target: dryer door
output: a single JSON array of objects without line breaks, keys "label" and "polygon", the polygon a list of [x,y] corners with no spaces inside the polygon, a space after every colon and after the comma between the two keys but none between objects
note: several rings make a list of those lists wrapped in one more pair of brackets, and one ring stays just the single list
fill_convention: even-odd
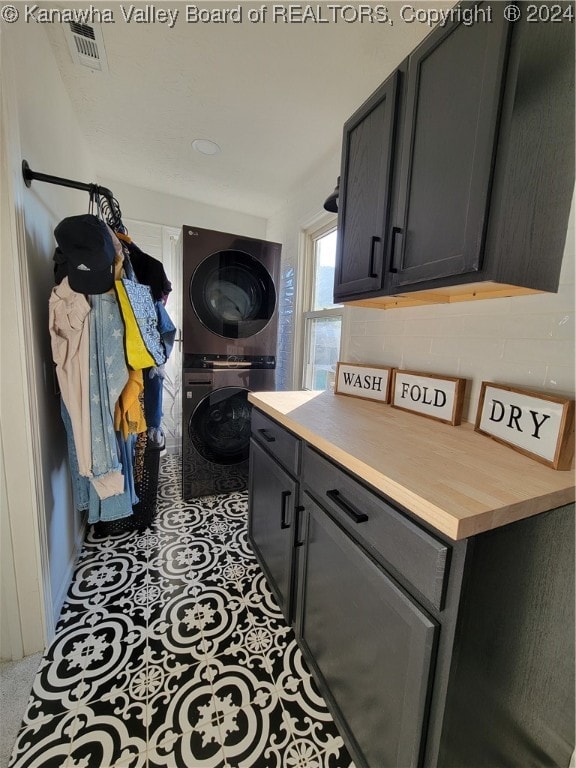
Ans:
[{"label": "dryer door", "polygon": [[251,407],[247,400],[248,390],[235,387],[224,387],[215,390],[200,400],[190,417],[188,425],[190,439],[196,450],[205,460],[215,464],[226,465],[238,464],[248,459],[249,453],[251,426]]},{"label": "dryer door", "polygon": [[276,291],[272,277],[262,263],[252,256],[242,251],[234,250],[223,250],[212,254],[203,260],[196,269],[190,281],[189,296],[192,307],[202,324],[212,332],[222,337],[233,339],[248,338],[262,331],[268,324],[273,316],[276,304]]}]

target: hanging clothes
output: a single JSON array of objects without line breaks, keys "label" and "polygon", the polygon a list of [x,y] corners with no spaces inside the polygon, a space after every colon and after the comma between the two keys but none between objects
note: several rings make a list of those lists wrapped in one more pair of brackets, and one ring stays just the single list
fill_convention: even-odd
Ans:
[{"label": "hanging clothes", "polygon": [[128,370],[124,355],[124,327],[116,299],[113,294],[91,296],[92,308],[90,324],[90,404],[93,484],[101,500],[122,493],[124,489],[124,478],[119,460],[113,418],[116,403],[128,380]]},{"label": "hanging clothes", "polygon": [[[163,414],[163,390],[165,375],[164,365],[153,367],[144,372],[144,398],[145,416],[148,427],[148,434],[151,446],[159,448],[165,448],[165,438],[161,426],[161,422]],[[176,329],[165,308],[161,301],[157,301],[155,305],[157,314],[158,328],[167,360],[170,355],[174,344],[176,333]]]},{"label": "hanging clothes", "polygon": [[92,456],[89,383],[89,318],[91,311],[90,305],[85,297],[70,288],[68,278],[64,277],[59,285],[52,290],[49,300],[49,326],[53,359],[56,365],[56,373],[62,398],[70,419],[79,474],[89,478],[92,474]]},{"label": "hanging clothes", "polygon": [[136,434],[146,431],[147,426],[141,401],[141,394],[144,388],[142,370],[129,370],[129,378],[115,406],[114,419],[114,427],[117,432],[120,432],[125,439],[131,434]]},{"label": "hanging clothes", "polygon": [[[150,444],[145,403],[160,427],[163,368],[161,364],[171,352],[176,330],[163,305],[172,287],[161,262],[144,253],[123,234],[114,234],[119,225],[103,222],[98,196],[91,193],[91,213],[63,219],[55,229],[54,269],[56,285],[49,299],[49,318],[52,349],[61,393],[61,414],[66,431],[74,503],[77,510],[88,511],[88,524],[111,522],[131,517],[135,508],[142,507],[149,515],[150,501],[146,493],[146,463]],[[126,329],[114,283],[119,280],[140,310],[142,290],[146,290],[149,309],[146,314],[146,327],[142,329],[142,312],[138,314],[140,336],[150,344],[153,336],[155,353],[145,371],[129,369],[126,356]],[[146,378],[155,380],[146,395]],[[137,488],[144,489],[144,498],[139,500]],[[117,220],[121,223],[119,208]]]},{"label": "hanging clothes", "polygon": [[78,511],[88,511],[88,523],[93,524],[101,522],[109,522],[130,517],[133,513],[132,507],[140,501],[135,493],[133,479],[131,487],[129,478],[125,482],[125,491],[121,494],[104,499],[100,499],[95,489],[88,478],[80,476],[78,466],[71,421],[63,400],[61,400],[61,414],[66,431],[69,456],[69,463],[74,505]]},{"label": "hanging clothes", "polygon": [[144,252],[128,237],[119,234],[127,249],[132,266],[138,282],[147,285],[151,288],[152,294],[155,301],[160,301],[165,305],[172,288],[171,283],[166,275],[162,262],[149,255]]}]

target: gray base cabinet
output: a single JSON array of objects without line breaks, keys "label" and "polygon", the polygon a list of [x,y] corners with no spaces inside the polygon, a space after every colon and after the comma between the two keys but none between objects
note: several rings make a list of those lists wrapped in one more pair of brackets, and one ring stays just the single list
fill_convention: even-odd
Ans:
[{"label": "gray base cabinet", "polygon": [[347,533],[306,494],[304,498],[306,535],[306,544],[299,574],[300,585],[297,633],[300,641],[325,681],[329,682],[330,693],[369,766],[418,766],[437,624],[410,597],[403,593],[387,574],[360,549]]},{"label": "gray base cabinet", "polygon": [[568,767],[575,742],[575,512],[573,503],[461,541],[453,541],[379,493],[254,408],[249,494],[249,537],[287,619],[293,621],[297,639],[358,768],[518,768],[548,766]]},{"label": "gray base cabinet", "polygon": [[252,416],[252,433],[250,453],[249,488],[248,536],[286,620],[291,622],[293,580],[294,576],[294,542],[297,520],[299,486],[293,476],[297,473],[299,466],[300,441],[285,430],[255,410]]}]

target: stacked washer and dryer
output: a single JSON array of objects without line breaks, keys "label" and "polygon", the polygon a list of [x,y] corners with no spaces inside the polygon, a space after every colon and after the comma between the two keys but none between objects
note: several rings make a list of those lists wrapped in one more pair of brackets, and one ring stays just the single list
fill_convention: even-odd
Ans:
[{"label": "stacked washer and dryer", "polygon": [[210,494],[241,490],[247,488],[251,407],[247,399],[249,391],[275,390],[277,327],[277,285],[279,280],[281,248],[280,244],[185,225],[180,233],[183,264],[183,410],[182,441],[183,497],[187,499]]}]

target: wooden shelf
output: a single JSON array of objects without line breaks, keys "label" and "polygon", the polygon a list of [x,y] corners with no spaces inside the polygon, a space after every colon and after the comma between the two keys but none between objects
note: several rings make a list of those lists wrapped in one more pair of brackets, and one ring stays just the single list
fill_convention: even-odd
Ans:
[{"label": "wooden shelf", "polygon": [[437,304],[445,304],[486,299],[511,297],[535,294],[543,292],[528,288],[486,281],[441,288],[432,290],[412,291],[400,294],[346,301],[342,302],[348,306],[356,306],[369,308],[386,309]]}]

